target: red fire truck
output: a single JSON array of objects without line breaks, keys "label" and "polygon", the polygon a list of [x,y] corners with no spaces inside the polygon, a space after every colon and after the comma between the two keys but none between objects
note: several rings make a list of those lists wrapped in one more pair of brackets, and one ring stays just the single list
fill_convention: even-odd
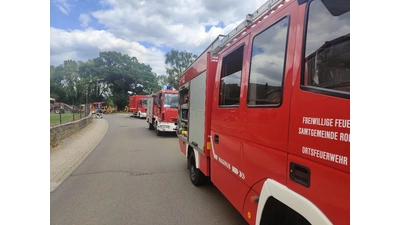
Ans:
[{"label": "red fire truck", "polygon": [[148,123],[150,130],[155,130],[157,135],[160,136],[166,132],[176,132],[177,121],[178,105],[178,91],[174,90],[171,90],[169,85],[166,90],[161,90],[149,97],[147,101],[148,106],[147,111],[146,119]]},{"label": "red fire truck", "polygon": [[142,118],[146,118],[147,102],[147,96],[145,95],[131,95],[133,96],[129,96],[129,112],[133,114],[132,115],[133,117]]},{"label": "red fire truck", "polygon": [[179,78],[178,137],[180,149],[186,157],[191,182],[198,186],[210,180],[242,215],[251,224],[350,224],[350,8],[348,0],[270,0],[250,15],[229,34],[217,38]]}]

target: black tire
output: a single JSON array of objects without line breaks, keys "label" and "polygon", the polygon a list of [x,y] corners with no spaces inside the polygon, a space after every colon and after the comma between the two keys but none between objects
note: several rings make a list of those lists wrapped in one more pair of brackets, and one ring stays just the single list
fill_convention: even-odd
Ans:
[{"label": "black tire", "polygon": [[153,124],[148,122],[149,127],[148,125],[149,130],[154,130],[154,128]]},{"label": "black tire", "polygon": [[204,185],[206,181],[206,177],[196,166],[195,156],[193,151],[191,151],[191,152],[188,159],[189,169],[189,176],[191,181],[193,185],[198,186]]},{"label": "black tire", "polygon": [[57,107],[58,108],[54,108],[54,113],[58,114],[62,113],[62,110],[61,109]]},{"label": "black tire", "polygon": [[157,136],[162,136],[162,133],[159,129],[158,131],[157,124],[155,124],[154,128],[155,126],[155,129]]}]

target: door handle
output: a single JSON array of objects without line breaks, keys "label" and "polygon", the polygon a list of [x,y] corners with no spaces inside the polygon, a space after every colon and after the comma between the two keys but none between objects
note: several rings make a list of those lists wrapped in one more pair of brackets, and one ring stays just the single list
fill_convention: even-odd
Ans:
[{"label": "door handle", "polygon": [[292,162],[290,162],[290,179],[297,183],[298,183],[308,188],[309,186],[310,188],[310,169],[307,167],[303,165]]},{"label": "door handle", "polygon": [[214,141],[217,145],[219,142],[219,135],[215,134],[214,137]]}]

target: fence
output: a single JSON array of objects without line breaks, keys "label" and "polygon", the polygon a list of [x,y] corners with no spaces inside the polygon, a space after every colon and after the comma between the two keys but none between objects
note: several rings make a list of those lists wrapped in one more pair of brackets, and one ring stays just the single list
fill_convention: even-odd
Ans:
[{"label": "fence", "polygon": [[84,118],[90,114],[90,108],[89,104],[81,104],[80,107],[75,106],[71,106],[61,103],[55,103],[51,105],[50,110],[50,126],[53,126],[78,120]]}]

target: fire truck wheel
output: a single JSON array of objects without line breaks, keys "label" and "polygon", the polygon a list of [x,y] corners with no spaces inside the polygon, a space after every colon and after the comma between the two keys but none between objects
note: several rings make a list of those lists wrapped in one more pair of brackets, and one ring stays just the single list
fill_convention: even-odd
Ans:
[{"label": "fire truck wheel", "polygon": [[193,185],[198,186],[200,186],[204,184],[206,180],[206,178],[204,174],[197,168],[196,169],[196,164],[194,152],[193,151],[190,153],[189,160],[189,171],[190,179]]},{"label": "fire truck wheel", "polygon": [[149,127],[148,126],[149,130],[154,130],[154,127],[152,123],[148,123]]},{"label": "fire truck wheel", "polygon": [[161,131],[156,128],[158,127],[155,127],[155,129],[157,136],[162,136],[162,132]]}]

